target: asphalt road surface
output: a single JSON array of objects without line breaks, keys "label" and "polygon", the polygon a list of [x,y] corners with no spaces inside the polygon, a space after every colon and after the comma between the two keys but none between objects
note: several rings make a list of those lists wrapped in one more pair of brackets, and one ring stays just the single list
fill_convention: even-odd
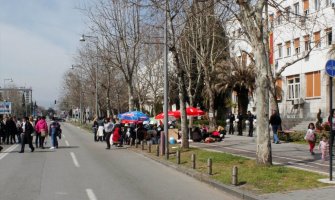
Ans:
[{"label": "asphalt road surface", "polygon": [[[223,200],[233,200],[237,198],[209,186],[194,179],[144,157],[125,148],[119,149],[105,150],[105,144],[93,142],[92,135],[76,127],[69,124],[62,124],[63,133],[65,137],[60,140],[60,147],[55,151],[47,149],[37,149],[32,154],[27,144],[25,154],[19,154],[19,145],[6,146],[3,152],[0,153],[0,200],[7,200],[110,200],[195,200],[200,200],[207,199],[214,200],[218,199]],[[47,146],[51,145],[49,139]]]}]

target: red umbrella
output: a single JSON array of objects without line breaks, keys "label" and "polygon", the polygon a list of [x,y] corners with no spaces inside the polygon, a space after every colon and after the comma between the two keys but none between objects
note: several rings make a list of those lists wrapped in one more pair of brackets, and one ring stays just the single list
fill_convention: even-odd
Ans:
[{"label": "red umbrella", "polygon": [[187,106],[186,111],[187,116],[200,116],[205,115],[205,112],[199,109],[192,107],[188,107]]},{"label": "red umbrella", "polygon": [[[179,111],[168,111],[168,116],[177,118],[181,118],[179,117],[181,116]],[[159,114],[154,118],[157,119],[164,119],[164,113],[161,113]]]}]

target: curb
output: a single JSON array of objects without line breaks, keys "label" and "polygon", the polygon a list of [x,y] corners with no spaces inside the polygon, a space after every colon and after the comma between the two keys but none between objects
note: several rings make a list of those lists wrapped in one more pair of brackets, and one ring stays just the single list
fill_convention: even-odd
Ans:
[{"label": "curb", "polygon": [[221,190],[234,196],[241,199],[250,200],[260,200],[257,197],[249,192],[239,189],[235,187],[223,184],[216,181],[210,178],[210,176],[203,174],[192,169],[177,165],[168,161],[159,159],[155,157],[147,155],[147,154],[141,151],[138,151],[131,149],[132,151],[142,155],[145,157],[155,161],[166,166],[174,169],[193,178],[209,185],[217,189]]}]

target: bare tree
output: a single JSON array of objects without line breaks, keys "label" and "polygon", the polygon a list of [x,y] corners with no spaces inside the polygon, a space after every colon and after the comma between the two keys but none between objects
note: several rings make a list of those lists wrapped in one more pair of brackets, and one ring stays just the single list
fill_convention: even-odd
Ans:
[{"label": "bare tree", "polygon": [[99,0],[93,8],[86,9],[86,14],[92,23],[91,30],[98,35],[100,35],[102,40],[105,40],[107,44],[104,46],[104,50],[108,51],[112,56],[114,64],[113,65],[119,69],[123,75],[127,85],[129,101],[129,110],[134,110],[134,92],[133,79],[135,75],[135,71],[139,64],[140,48],[141,43],[140,28],[140,8],[138,5],[128,1],[118,0]]}]

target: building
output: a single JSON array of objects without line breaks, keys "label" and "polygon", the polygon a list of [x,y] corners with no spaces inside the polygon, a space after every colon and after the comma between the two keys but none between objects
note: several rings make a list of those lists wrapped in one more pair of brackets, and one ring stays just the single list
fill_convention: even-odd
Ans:
[{"label": "building", "polygon": [[277,81],[277,85],[281,91],[278,99],[280,112],[283,118],[290,118],[315,120],[320,108],[324,118],[327,117],[329,109],[329,77],[325,71],[325,65],[329,57],[328,53],[330,48],[334,48],[335,6],[335,1],[327,0],[287,0],[282,2],[279,6],[280,10],[273,8],[269,14],[270,24],[270,49],[273,66],[276,73],[281,72],[280,77]]}]

